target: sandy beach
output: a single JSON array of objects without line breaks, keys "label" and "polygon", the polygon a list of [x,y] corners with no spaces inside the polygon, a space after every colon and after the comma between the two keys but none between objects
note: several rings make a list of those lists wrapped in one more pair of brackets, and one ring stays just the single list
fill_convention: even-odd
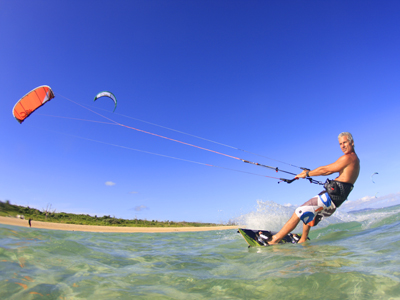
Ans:
[{"label": "sandy beach", "polygon": [[[43,222],[32,220],[32,228],[48,229],[53,230],[77,231],[96,232],[124,232],[129,233],[140,232],[145,233],[168,232],[191,232],[202,231],[223,230],[234,229],[238,226],[223,226],[201,227],[134,227],[119,227],[103,226],[83,225],[67,224],[57,223]],[[0,223],[3,224],[26,227],[29,227],[28,220],[19,219],[10,217],[0,217]]]}]

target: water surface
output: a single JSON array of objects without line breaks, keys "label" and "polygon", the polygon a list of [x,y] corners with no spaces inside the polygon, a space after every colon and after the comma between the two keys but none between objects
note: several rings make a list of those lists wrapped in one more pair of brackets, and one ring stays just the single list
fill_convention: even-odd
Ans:
[{"label": "water surface", "polygon": [[311,231],[311,241],[301,245],[284,245],[261,248],[248,248],[243,238],[234,230],[179,233],[100,233],[59,231],[0,225],[0,299],[202,299],[396,299],[400,299],[400,206],[350,215],[345,221],[339,221]]}]

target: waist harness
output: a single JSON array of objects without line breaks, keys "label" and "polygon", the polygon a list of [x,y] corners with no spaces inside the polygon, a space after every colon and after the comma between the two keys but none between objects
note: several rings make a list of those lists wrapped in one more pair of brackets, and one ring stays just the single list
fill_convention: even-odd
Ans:
[{"label": "waist harness", "polygon": [[350,183],[348,183],[332,180],[327,179],[324,185],[324,186],[332,201],[334,203],[337,208],[345,201],[352,190],[354,186]]}]

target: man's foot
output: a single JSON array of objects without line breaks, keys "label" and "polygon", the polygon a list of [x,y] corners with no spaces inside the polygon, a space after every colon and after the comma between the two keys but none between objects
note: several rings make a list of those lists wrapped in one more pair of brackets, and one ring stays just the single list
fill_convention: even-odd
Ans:
[{"label": "man's foot", "polygon": [[274,234],[270,240],[268,240],[268,244],[270,245],[274,245],[279,243],[280,240],[277,239],[275,235]]},{"label": "man's foot", "polygon": [[302,243],[306,241],[308,239],[306,238],[301,237],[299,241],[298,242],[298,243]]}]

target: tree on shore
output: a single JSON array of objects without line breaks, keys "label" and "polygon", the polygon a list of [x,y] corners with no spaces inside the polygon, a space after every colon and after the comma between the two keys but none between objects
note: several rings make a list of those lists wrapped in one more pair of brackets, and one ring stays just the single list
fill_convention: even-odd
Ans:
[{"label": "tree on shore", "polygon": [[56,209],[52,210],[52,204],[47,204],[46,208],[43,208],[42,211],[44,215],[45,213],[45,218],[46,220],[49,214],[54,214],[56,211]]}]

